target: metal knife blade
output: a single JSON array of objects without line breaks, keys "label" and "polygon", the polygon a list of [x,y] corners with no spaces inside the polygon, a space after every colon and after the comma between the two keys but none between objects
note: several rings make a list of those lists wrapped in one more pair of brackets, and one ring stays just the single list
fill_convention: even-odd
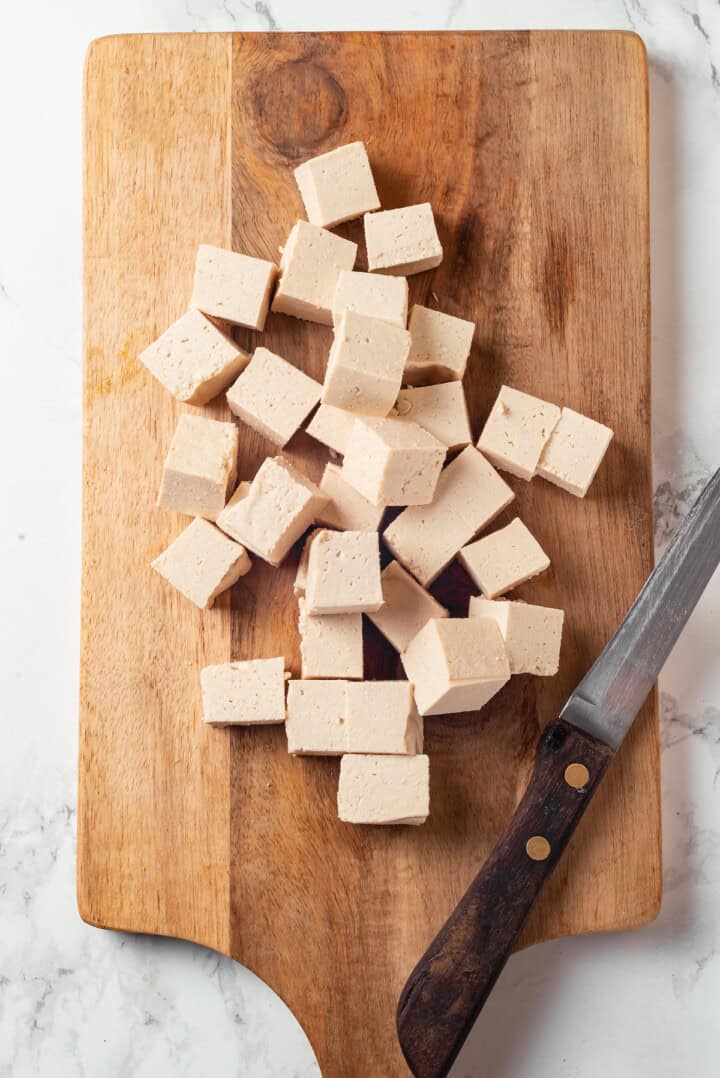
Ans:
[{"label": "metal knife blade", "polygon": [[687,515],[617,631],[569,698],[560,717],[617,749],[638,713],[684,626],[720,561],[720,472],[718,468]]}]

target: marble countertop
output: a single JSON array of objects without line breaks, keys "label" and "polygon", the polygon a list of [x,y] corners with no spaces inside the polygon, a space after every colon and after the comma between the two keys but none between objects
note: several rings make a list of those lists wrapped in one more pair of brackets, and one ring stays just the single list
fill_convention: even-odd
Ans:
[{"label": "marble countertop", "polygon": [[[106,933],[80,923],[74,897],[79,581],[81,335],[80,167],[82,63],[89,40],[104,34],[130,31],[489,28],[633,28],[647,43],[651,68],[654,462],[657,548],[661,550],[703,483],[720,461],[720,312],[717,252],[720,242],[720,5],[717,0],[525,0],[513,4],[496,0],[367,0],[360,6],[324,0],[84,0],[19,2],[5,4],[0,39],[0,109],[3,157],[0,192],[0,353],[7,403],[0,428],[4,505],[0,516],[1,642],[0,707],[0,1078],[173,1078],[207,1073],[264,1078],[309,1078],[319,1072],[305,1034],[277,997],[250,973],[226,959],[186,943]],[[663,908],[657,922],[631,934],[564,940],[526,951],[511,961],[452,1074],[498,1078],[625,1078],[708,1078],[717,1074],[720,988],[720,580],[717,574],[661,677],[665,885]]]}]

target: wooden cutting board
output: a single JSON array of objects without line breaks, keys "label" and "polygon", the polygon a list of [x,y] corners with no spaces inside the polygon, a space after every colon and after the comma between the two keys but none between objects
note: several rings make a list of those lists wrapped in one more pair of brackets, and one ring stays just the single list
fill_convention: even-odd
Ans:
[{"label": "wooden cutting board", "polygon": [[[85,96],[85,362],[82,664],[78,885],[80,915],[91,924],[197,940],[248,965],[280,994],[304,1026],[327,1078],[389,1078],[406,1073],[393,1033],[395,1002],[408,972],[461,894],[504,826],[527,778],[537,732],[556,712],[622,617],[651,567],[647,70],[641,40],[625,33],[512,33],[167,35],[105,38],[92,45],[87,61]],[[357,138],[367,141],[384,207],[431,200],[446,254],[438,271],[411,278],[411,298],[478,322],[466,386],[476,435],[502,381],[606,421],[617,432],[595,484],[583,502],[542,481],[514,481],[518,510],[551,556],[554,568],[521,594],[568,611],[561,670],[555,679],[515,678],[481,715],[429,719],[425,738],[431,761],[432,819],[422,828],[355,829],[336,820],[337,760],[289,758],[282,728],[217,731],[201,725],[197,669],[224,660],[284,654],[297,675],[298,648],[291,588],[295,556],[278,572],[261,563],[209,612],[198,612],[147,568],[187,521],[153,508],[163,460],[181,408],[136,361],[139,354],[188,304],[196,246],[203,241],[273,258],[302,209],[291,171],[300,160]],[[657,707],[650,700],[525,933],[525,945],[566,934],[634,927],[655,916],[661,894]],[[321,379],[331,336],[327,329],[274,315],[262,342]],[[271,446],[242,426],[240,474],[249,478]],[[368,676],[395,676],[396,657],[368,631]],[[433,589],[463,614],[469,582],[454,568]],[[326,454],[303,433],[290,444],[291,455],[317,477]],[[357,239],[362,229],[356,221],[340,231]]]}]

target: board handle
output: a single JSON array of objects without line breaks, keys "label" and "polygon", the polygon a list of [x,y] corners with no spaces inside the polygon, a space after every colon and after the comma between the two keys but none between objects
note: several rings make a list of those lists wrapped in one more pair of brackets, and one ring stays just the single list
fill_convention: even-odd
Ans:
[{"label": "board handle", "polygon": [[397,1030],[401,1048],[415,1078],[445,1078],[514,947],[537,898],[566,847],[612,757],[612,748],[559,718],[546,728],[539,740],[534,767],[528,787],[508,827],[452,914],[413,970],[400,997],[397,1014]]}]

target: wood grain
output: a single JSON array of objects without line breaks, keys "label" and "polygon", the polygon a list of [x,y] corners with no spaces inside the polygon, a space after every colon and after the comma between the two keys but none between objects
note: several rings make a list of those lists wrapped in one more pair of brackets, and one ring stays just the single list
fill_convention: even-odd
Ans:
[{"label": "wood grain", "polygon": [[[92,45],[87,62],[85,100],[85,372],[83,589],[78,898],[82,917],[93,924],[195,939],[243,961],[280,993],[303,1024],[327,1078],[406,1075],[394,1030],[395,1004],[409,972],[460,897],[505,825],[529,776],[535,741],[621,619],[652,565],[648,325],[647,76],[643,46],[633,34],[532,32],[463,34],[191,35],[106,38]],[[153,509],[162,463],[180,408],[143,370],[135,358],[188,304],[195,246],[206,241],[272,257],[303,210],[291,174],[297,160],[356,138],[367,141],[384,207],[430,199],[436,210],[446,258],[437,271],[411,279],[411,298],[478,321],[466,386],[476,434],[502,381],[595,416],[615,429],[616,437],[589,496],[582,502],[545,483],[512,481],[519,511],[553,559],[553,570],[521,591],[524,596],[568,611],[561,670],[555,679],[515,678],[481,715],[427,720],[426,737],[431,763],[432,821],[420,829],[351,829],[335,820],[336,761],[288,758],[282,730],[212,731],[199,723],[198,666],[231,658],[285,654],[297,673],[298,647],[289,585],[295,559],[276,573],[261,563],[209,612],[199,613],[148,570],[148,563],[184,525],[183,518]],[[661,897],[657,707],[650,700],[524,931],[525,944],[566,934],[633,927],[654,917]],[[273,315],[262,342],[321,378],[331,331]],[[377,633],[367,630],[368,672],[392,676],[398,664]],[[463,614],[469,584],[455,566],[432,589]],[[242,427],[240,475],[248,478],[271,446]],[[325,452],[303,434],[288,447],[295,459],[317,476]],[[354,221],[338,231],[357,240],[361,227]]]}]

